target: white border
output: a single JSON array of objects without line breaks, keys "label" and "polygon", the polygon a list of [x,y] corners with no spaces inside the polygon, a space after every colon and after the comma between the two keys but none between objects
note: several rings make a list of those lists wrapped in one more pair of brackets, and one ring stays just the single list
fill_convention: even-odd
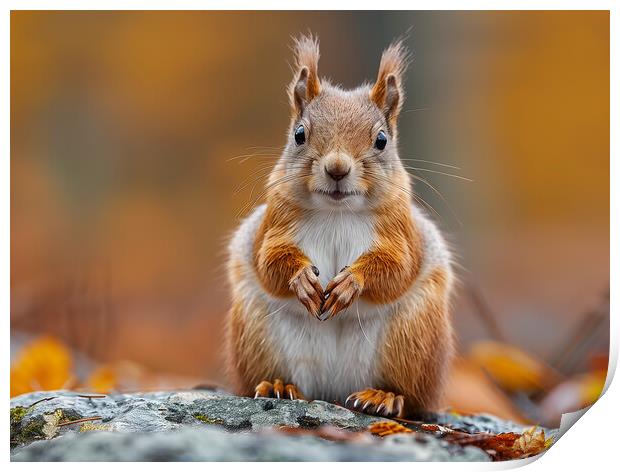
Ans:
[{"label": "white border", "polygon": [[[0,309],[3,316],[2,330],[5,341],[4,355],[4,398],[9,399],[9,377],[10,353],[9,349],[10,277],[10,159],[10,82],[10,9],[23,10],[70,9],[95,10],[114,9],[118,10],[159,9],[190,10],[208,9],[231,10],[301,10],[310,8],[322,10],[374,9],[397,10],[588,10],[610,10],[611,100],[611,144],[610,183],[618,182],[618,143],[617,139],[618,121],[618,50],[619,9],[614,1],[595,0],[585,1],[572,0],[556,1],[545,0],[411,1],[335,1],[315,0],[311,3],[275,1],[270,2],[239,0],[205,2],[186,0],[171,1],[157,0],[95,0],[88,2],[72,0],[56,1],[30,0],[18,1],[10,0],[3,3],[0,25],[2,44],[0,51],[0,145],[4,150],[0,164],[0,213],[1,225]],[[617,383],[611,383],[617,365],[618,343],[618,296],[620,257],[617,246],[620,239],[620,220],[618,216],[620,192],[610,184],[611,200],[610,218],[611,238],[611,319],[610,340],[611,344],[610,363],[605,394],[588,410],[587,414],[540,459],[486,464],[481,463],[390,465],[384,467],[421,467],[425,469],[493,470],[513,468],[527,463],[533,471],[545,468],[574,467],[607,470],[609,464],[615,463],[616,443],[615,425],[611,416],[617,416],[620,393]],[[102,470],[109,468],[107,463],[89,464],[62,463],[44,465],[56,470],[79,469],[86,467]],[[366,463],[329,465],[320,467],[354,467],[358,470],[369,470],[384,466]],[[6,451],[5,460],[8,461],[9,430],[5,426],[2,441]],[[42,465],[10,463],[15,469],[42,467]],[[237,464],[213,464],[206,467],[233,469]],[[252,467],[261,470],[273,469],[273,464],[253,464]],[[313,469],[317,465],[300,463],[293,466],[297,469]],[[6,426],[9,421],[7,408],[3,408],[1,422]],[[168,464],[150,463],[146,467],[153,469],[167,468]],[[205,463],[183,465],[189,468],[205,468]],[[136,467],[130,464],[115,464],[114,467]]]}]

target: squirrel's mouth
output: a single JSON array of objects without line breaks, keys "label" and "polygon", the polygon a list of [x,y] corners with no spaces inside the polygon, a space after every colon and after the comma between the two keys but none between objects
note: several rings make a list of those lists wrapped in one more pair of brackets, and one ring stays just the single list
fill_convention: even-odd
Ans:
[{"label": "squirrel's mouth", "polygon": [[339,190],[329,191],[321,190],[317,190],[317,193],[327,196],[332,199],[337,201],[342,200],[350,196],[359,195],[359,192],[351,191],[343,191]]}]

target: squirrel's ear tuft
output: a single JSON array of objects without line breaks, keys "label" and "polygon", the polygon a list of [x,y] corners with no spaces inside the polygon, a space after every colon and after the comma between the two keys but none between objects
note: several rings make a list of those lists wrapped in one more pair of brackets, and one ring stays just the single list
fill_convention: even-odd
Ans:
[{"label": "squirrel's ear tuft", "polygon": [[294,77],[289,89],[291,105],[295,117],[301,116],[306,105],[321,92],[321,86],[318,75],[319,47],[318,38],[309,35],[307,36],[303,35],[294,39],[293,49],[295,54]]},{"label": "squirrel's ear tuft", "polygon": [[391,126],[394,126],[404,100],[404,92],[402,86],[404,76],[409,60],[409,55],[407,50],[402,41],[400,40],[391,44],[382,54],[377,80],[370,93],[370,98],[384,113]]}]

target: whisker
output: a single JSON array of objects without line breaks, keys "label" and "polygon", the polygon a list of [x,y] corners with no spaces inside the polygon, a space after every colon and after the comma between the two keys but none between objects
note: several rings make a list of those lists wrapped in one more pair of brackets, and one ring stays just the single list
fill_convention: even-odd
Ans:
[{"label": "whisker", "polygon": [[[242,181],[239,185],[234,191],[234,194],[236,194],[256,181],[266,177],[270,175],[274,167],[271,163],[263,167],[259,168],[252,174]],[[300,165],[302,164],[290,167],[287,169],[296,170],[305,169],[307,165]],[[261,173],[258,175],[256,174]]]},{"label": "whisker", "polygon": [[273,312],[266,315],[263,317],[266,318],[272,316],[276,314],[286,307],[286,305],[282,305],[282,306]]},{"label": "whisker", "polygon": [[369,344],[373,349],[374,351],[375,347],[365,332],[362,326],[361,319],[359,311],[359,298],[356,302],[356,307],[358,322],[361,330],[365,338]]},{"label": "whisker", "polygon": [[347,207],[352,214],[355,212],[353,210],[347,201],[345,200],[343,200],[343,204],[344,202],[346,207],[347,205]]},{"label": "whisker", "polygon": [[240,160],[239,163],[243,163],[252,158],[261,159],[275,159],[280,157],[280,154],[270,153],[253,153],[249,154],[244,154],[231,157],[226,160],[226,162],[230,162],[236,160]]},{"label": "whisker", "polygon": [[246,210],[255,206],[258,201],[272,189],[282,184],[300,179],[311,176],[313,174],[302,174],[298,175],[286,175],[280,178],[269,184],[265,187],[264,191],[260,194],[252,201],[250,201],[245,205],[242,208],[237,214],[237,217],[240,217]]},{"label": "whisker", "polygon": [[457,170],[461,170],[461,168],[457,166],[450,164],[449,164],[433,161],[421,159],[411,158],[401,158],[402,161],[405,161],[420,162],[432,164]]},{"label": "whisker", "polygon": [[473,179],[469,179],[469,178],[457,175],[439,171],[438,170],[434,170],[422,168],[406,166],[403,166],[407,169],[420,171],[427,172],[435,173],[463,180],[469,182],[474,182]]},{"label": "whisker", "polygon": [[463,224],[454,211],[451,206],[441,192],[440,192],[429,182],[425,179],[410,172],[410,176],[416,180],[420,181],[424,183],[434,191],[441,199],[445,204],[453,216],[462,228]]},{"label": "whisker", "polygon": [[431,205],[424,199],[420,196],[416,194],[413,194],[412,197],[419,203],[423,205],[435,214],[438,218],[440,220],[442,219],[441,215],[436,211],[432,205]]},{"label": "whisker", "polygon": [[428,111],[432,109],[429,107],[424,107],[426,108],[422,108],[412,109],[405,110],[401,113],[407,113],[423,111]]},{"label": "whisker", "polygon": [[251,146],[245,149],[251,150],[255,149],[260,150],[282,150],[286,147],[284,146]]},{"label": "whisker", "polygon": [[392,182],[385,176],[374,173],[371,171],[367,171],[368,174],[373,176],[379,180],[381,180],[395,186],[406,194],[410,197],[414,199],[419,203],[423,205],[431,211],[442,221],[442,218],[435,208],[422,197],[416,193],[411,189],[399,184]]}]

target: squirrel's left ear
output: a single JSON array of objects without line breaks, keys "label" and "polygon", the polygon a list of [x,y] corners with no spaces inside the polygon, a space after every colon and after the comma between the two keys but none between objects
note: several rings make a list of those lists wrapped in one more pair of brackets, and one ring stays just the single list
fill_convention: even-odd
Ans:
[{"label": "squirrel's left ear", "polygon": [[321,85],[318,76],[319,46],[318,39],[310,35],[306,36],[302,35],[294,40],[295,63],[294,68],[294,77],[292,82],[289,87],[290,102],[294,117],[297,118],[301,116],[307,104],[319,94],[321,90]]},{"label": "squirrel's left ear", "polygon": [[382,54],[377,80],[370,93],[371,100],[383,111],[390,126],[394,127],[405,97],[402,84],[408,63],[408,53],[406,48],[401,41],[397,41],[389,46]]}]

